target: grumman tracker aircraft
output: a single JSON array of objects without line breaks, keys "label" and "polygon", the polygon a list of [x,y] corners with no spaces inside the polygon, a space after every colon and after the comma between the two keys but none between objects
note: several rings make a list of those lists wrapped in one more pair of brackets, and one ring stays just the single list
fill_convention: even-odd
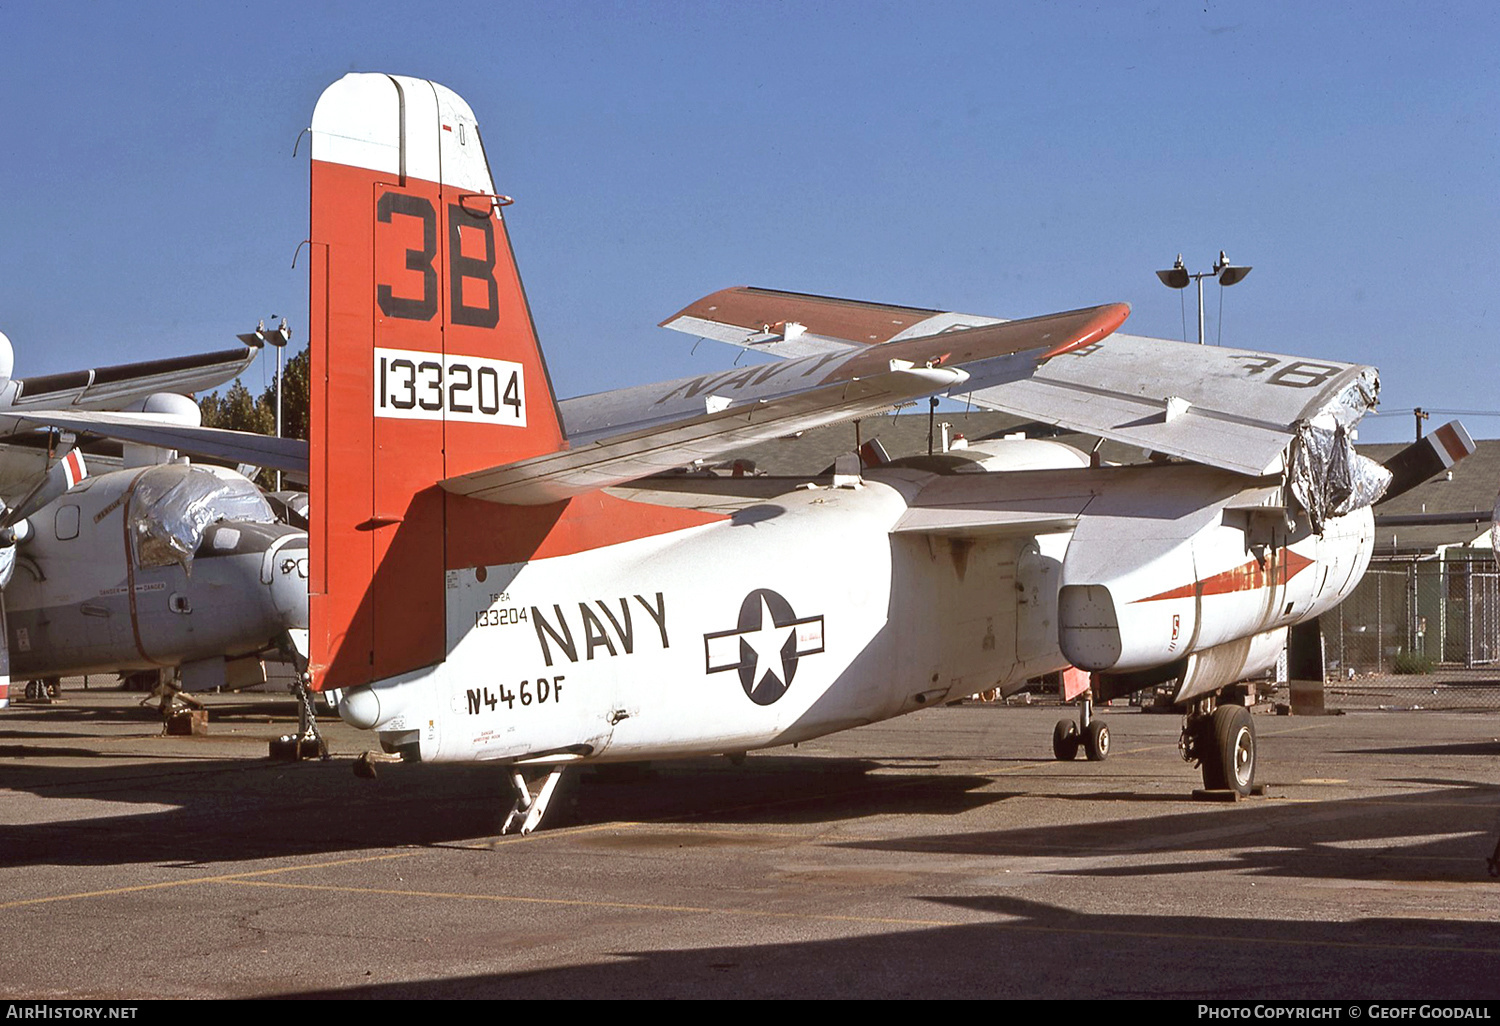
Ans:
[{"label": "grumman tracker aircraft", "polygon": [[[534,331],[476,122],[464,100],[435,82],[353,73],[324,91],[312,120],[311,670],[315,687],[340,691],[339,714],[409,761],[489,760],[510,769],[517,799],[504,828],[534,829],[563,770],[575,763],[745,752],[848,729],[1071,666],[1090,672],[1095,697],[1171,680],[1187,716],[1183,743],[1211,786],[1248,790],[1254,775],[1254,728],[1243,706],[1215,702],[1226,686],[1271,665],[1289,630],[1335,605],[1361,577],[1372,549],[1371,509],[1391,475],[1351,450],[1347,430],[1377,397],[1373,368],[1168,343],[1115,360],[1109,335],[1129,312],[1122,303],[1013,322],[779,293],[771,308],[726,309],[712,298],[682,314],[744,343],[817,343],[784,362],[556,402]],[[1144,466],[1102,467],[1068,447],[1025,442],[999,448],[980,473],[945,474],[902,465],[843,473],[826,482],[642,478],[806,428],[853,418],[931,394],[982,391],[994,405],[1043,406],[1049,420],[1136,442],[1170,458]],[[1092,752],[1108,748],[1100,724],[1081,739]],[[548,772],[535,795],[525,773]]]},{"label": "grumman tracker aircraft", "polygon": [[[39,427],[125,438],[125,468],[89,477],[81,449],[15,450],[0,461],[6,493],[13,503],[0,511],[0,705],[5,705],[10,676],[44,680],[73,674],[178,668],[186,690],[220,686],[235,676],[233,659],[271,651],[305,651],[307,534],[280,524],[254,483],[233,470],[191,464],[172,451],[180,447],[295,469],[298,445],[199,427],[198,405],[176,391],[215,387],[237,376],[255,356],[254,346],[224,352],[7,381],[0,389],[0,429],[15,437]],[[9,378],[12,353],[0,335],[0,378]]]},{"label": "grumman tracker aircraft", "polygon": [[[307,534],[278,521],[253,481],[230,469],[176,461],[87,477],[37,509],[28,503],[6,518],[0,561],[11,675],[33,679],[80,674],[180,668],[181,686],[190,692],[224,685],[235,679],[236,658],[257,662],[261,653],[280,652],[291,658],[306,645]],[[75,449],[57,465],[65,467],[83,463]]]}]

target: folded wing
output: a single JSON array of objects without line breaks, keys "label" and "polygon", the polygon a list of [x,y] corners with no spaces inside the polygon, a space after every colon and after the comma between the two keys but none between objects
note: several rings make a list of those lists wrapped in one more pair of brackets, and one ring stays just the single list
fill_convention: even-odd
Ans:
[{"label": "folded wing", "polygon": [[[1374,405],[1378,392],[1378,375],[1373,367],[1114,333],[1104,345],[1086,343],[1054,351],[1036,373],[1000,381],[975,372],[960,396],[979,406],[1250,476],[1278,473],[1288,465],[1289,449],[1304,424],[1351,425]],[[1000,328],[1010,323],[973,315],[739,287],[710,294],[662,323],[666,327],[781,356],[791,344],[832,352],[902,340]]]},{"label": "folded wing", "polygon": [[578,398],[560,404],[570,448],[443,480],[447,491],[497,502],[541,505],[719,455],[777,437],[873,413],[925,396],[973,386],[977,375],[985,382],[1015,380],[1035,373],[1039,360],[1104,338],[1129,315],[1126,304],[1113,304],[1040,317],[900,339],[790,360]]},{"label": "folded wing", "polygon": [[191,393],[217,387],[234,379],[250,366],[259,350],[251,345],[214,352],[167,358],[83,370],[11,379],[7,397],[0,399],[0,406],[19,411],[62,408],[102,410],[119,408],[159,392]]},{"label": "folded wing", "polygon": [[201,427],[153,420],[147,415],[90,411],[37,411],[23,414],[0,411],[0,428],[11,434],[46,426],[77,432],[86,432],[120,440],[182,451],[266,468],[306,472],[308,468],[308,442],[217,428]]}]

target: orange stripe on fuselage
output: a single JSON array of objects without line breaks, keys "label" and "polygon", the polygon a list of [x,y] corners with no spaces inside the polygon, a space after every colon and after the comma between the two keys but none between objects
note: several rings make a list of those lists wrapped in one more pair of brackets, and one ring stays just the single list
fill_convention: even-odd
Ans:
[{"label": "orange stripe on fuselage", "polygon": [[[1283,549],[1283,560],[1279,565],[1273,564],[1269,569],[1262,566],[1261,562],[1253,558],[1238,566],[1195,583],[1176,588],[1134,601],[1142,602],[1195,597],[1199,595],[1225,594],[1241,591],[1251,591],[1277,585],[1284,585],[1315,561],[1289,549]],[[1279,569],[1280,580],[1274,579]]]}]

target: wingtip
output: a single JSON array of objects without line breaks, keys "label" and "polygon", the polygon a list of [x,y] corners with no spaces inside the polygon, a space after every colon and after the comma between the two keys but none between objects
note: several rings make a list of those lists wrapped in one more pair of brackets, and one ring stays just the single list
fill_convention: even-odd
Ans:
[{"label": "wingtip", "polygon": [[1084,325],[1066,342],[1044,353],[1039,359],[1044,360],[1077,350],[1102,340],[1119,328],[1129,316],[1131,309],[1129,303],[1120,302],[1098,306],[1087,312],[1092,314]]},{"label": "wingtip", "polygon": [[685,316],[695,316],[710,320],[716,319],[706,315],[711,313],[716,301],[729,294],[743,292],[753,287],[744,285],[736,285],[717,290],[696,300],[677,312],[657,323],[659,327],[667,327],[672,323]]}]

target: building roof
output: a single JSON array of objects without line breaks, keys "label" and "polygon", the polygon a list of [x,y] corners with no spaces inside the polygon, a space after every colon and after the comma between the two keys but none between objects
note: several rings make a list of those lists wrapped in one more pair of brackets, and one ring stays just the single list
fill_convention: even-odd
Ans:
[{"label": "building roof", "polygon": [[[1376,558],[1430,554],[1445,546],[1471,544],[1477,541],[1484,547],[1489,547],[1490,522],[1422,525],[1387,525],[1380,522],[1385,516],[1420,514],[1436,515],[1475,512],[1491,514],[1495,508],[1500,479],[1500,439],[1476,440],[1476,451],[1444,473],[1410,491],[1376,507],[1377,527],[1375,554]],[[1359,446],[1360,452],[1378,461],[1388,459],[1409,443],[1386,443]]]}]

